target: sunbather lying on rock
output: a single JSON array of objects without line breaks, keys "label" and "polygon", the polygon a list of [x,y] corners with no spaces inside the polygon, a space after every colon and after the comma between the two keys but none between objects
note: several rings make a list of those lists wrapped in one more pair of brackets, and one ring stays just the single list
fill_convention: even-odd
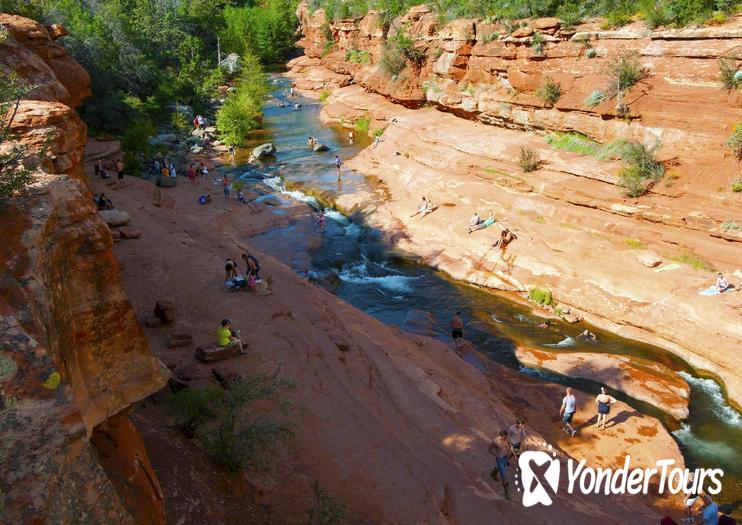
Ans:
[{"label": "sunbather lying on rock", "polygon": [[421,202],[418,207],[418,209],[415,213],[410,216],[414,217],[419,214],[421,218],[434,211],[437,207],[433,205],[432,201],[428,200],[423,196]]},{"label": "sunbather lying on rock", "polygon": [[218,331],[218,339],[217,344],[221,347],[225,347],[233,345],[238,345],[240,353],[245,353],[244,346],[239,336],[239,330],[235,330],[232,328],[231,319],[226,318],[221,321],[221,325]]},{"label": "sunbather lying on rock", "polygon": [[472,217],[469,225],[467,229],[468,233],[470,234],[475,231],[479,230],[484,229],[494,224],[495,220],[491,210],[487,219],[482,220],[476,212]]}]

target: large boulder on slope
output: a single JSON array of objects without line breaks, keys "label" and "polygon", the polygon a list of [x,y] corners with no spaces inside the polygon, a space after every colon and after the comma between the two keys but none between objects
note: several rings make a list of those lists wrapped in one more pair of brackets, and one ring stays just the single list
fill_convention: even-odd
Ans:
[{"label": "large boulder on slope", "polygon": [[271,143],[267,143],[256,147],[253,149],[252,153],[255,158],[259,159],[272,156],[275,154],[276,150],[275,146]]},{"label": "large boulder on slope", "polygon": [[123,226],[129,223],[130,217],[128,213],[124,211],[120,210],[113,209],[111,210],[105,210],[99,211],[100,216],[105,220],[109,227],[118,227]]}]

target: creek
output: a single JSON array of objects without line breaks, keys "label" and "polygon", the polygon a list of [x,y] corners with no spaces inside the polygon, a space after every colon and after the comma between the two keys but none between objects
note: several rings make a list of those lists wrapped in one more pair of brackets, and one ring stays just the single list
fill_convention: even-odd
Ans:
[{"label": "creek", "polygon": [[[466,338],[491,359],[530,375],[595,393],[600,385],[591,381],[575,379],[522,367],[513,353],[518,343],[538,348],[547,344],[549,351],[592,352],[633,356],[661,363],[681,375],[691,386],[690,414],[687,420],[678,422],[650,404],[640,402],[612,389],[611,394],[642,412],[660,419],[678,442],[688,467],[723,468],[723,492],[716,499],[737,515],[742,511],[742,416],[728,404],[717,382],[702,377],[681,359],[667,351],[581,323],[574,325],[554,320],[546,330],[538,326],[544,321],[527,306],[486,290],[454,281],[441,273],[416,263],[414,257],[396,252],[382,242],[380,233],[364,225],[361,217],[344,217],[329,205],[337,194],[375,188],[376,181],[344,168],[340,180],[333,164],[335,153],[346,161],[372,141],[356,131],[355,144],[349,144],[347,128],[322,124],[319,118],[320,103],[300,96],[288,97],[289,80],[275,74],[273,97],[265,106],[263,129],[249,146],[273,141],[277,149],[276,158],[255,167],[239,163],[245,156],[240,154],[235,167],[224,166],[222,170],[240,178],[245,184],[270,188],[277,194],[318,207],[317,195],[327,209],[327,227],[319,247],[312,253],[310,275],[330,288],[337,296],[387,324],[401,326],[411,313],[421,310],[431,315],[436,336],[450,343],[448,325],[454,311],[461,310],[466,321]],[[256,246],[268,252],[290,253],[304,248],[292,226],[274,229],[254,239]],[[317,153],[307,148],[306,141],[310,135],[328,146],[330,151]],[[587,327],[598,336],[596,341],[580,340],[579,333]],[[290,265],[296,258],[288,255],[284,261]],[[562,347],[548,346],[564,340]]]}]

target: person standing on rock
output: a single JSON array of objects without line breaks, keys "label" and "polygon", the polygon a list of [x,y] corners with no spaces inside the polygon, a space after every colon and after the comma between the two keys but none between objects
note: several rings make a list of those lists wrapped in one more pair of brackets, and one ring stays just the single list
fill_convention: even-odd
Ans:
[{"label": "person standing on rock", "polygon": [[575,436],[576,430],[571,425],[572,419],[576,410],[576,399],[571,388],[567,387],[565,393],[559,413],[560,417],[562,418],[563,428],[566,432],[572,436]]},{"label": "person standing on rock", "polygon": [[514,424],[509,427],[508,432],[508,437],[512,451],[512,452],[516,459],[519,457],[523,443],[524,443],[526,435],[525,422],[524,418],[519,416],[515,420]]},{"label": "person standing on rock", "polygon": [[608,414],[610,413],[610,405],[617,400],[608,394],[605,387],[601,387],[601,393],[596,398],[596,403],[598,414],[598,418],[596,426],[604,430]]},{"label": "person standing on rock", "polygon": [[498,436],[493,440],[487,451],[496,458],[496,465],[491,472],[490,475],[494,481],[501,481],[507,499],[509,499],[507,491],[509,483],[506,481],[507,471],[508,459],[511,454],[511,448],[508,439],[508,431],[504,429],[500,431]]},{"label": "person standing on rock", "polygon": [[259,274],[260,268],[257,258],[248,252],[241,254],[241,258],[246,262],[246,274],[254,274],[256,278],[259,278]]},{"label": "person standing on rock", "polygon": [[452,319],[450,324],[451,328],[452,337],[454,341],[455,351],[459,352],[461,344],[461,340],[463,337],[463,331],[464,325],[462,317],[461,311],[457,311]]},{"label": "person standing on rock", "polygon": [[120,158],[116,163],[117,177],[119,182],[122,182],[124,178],[124,164]]},{"label": "person standing on rock", "polygon": [[341,169],[342,162],[338,154],[335,155],[335,160],[334,162],[337,170],[338,176],[339,177],[340,177]]},{"label": "person standing on rock", "polygon": [[187,172],[187,176],[191,183],[195,185],[195,179],[196,175],[193,163],[190,163]]},{"label": "person standing on rock", "polygon": [[230,160],[234,165],[235,161],[236,153],[236,149],[234,145],[230,144],[228,148],[229,158],[230,156]]},{"label": "person standing on rock", "polygon": [[209,172],[207,167],[204,162],[200,162],[200,169],[202,176],[202,180],[205,184],[207,181]]}]

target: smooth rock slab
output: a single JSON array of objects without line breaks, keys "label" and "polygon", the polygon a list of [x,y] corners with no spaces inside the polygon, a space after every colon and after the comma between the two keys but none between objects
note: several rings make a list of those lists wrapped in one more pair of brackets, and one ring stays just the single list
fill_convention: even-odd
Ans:
[{"label": "smooth rock slab", "polygon": [[123,226],[129,223],[130,217],[128,213],[124,211],[120,210],[112,209],[114,210],[103,210],[98,212],[104,220],[105,220],[109,227],[118,227]]},{"label": "smooth rock slab", "polygon": [[650,361],[629,356],[591,353],[555,352],[523,347],[517,347],[516,356],[524,366],[544,369],[574,378],[582,378],[597,382],[620,391],[633,398],[653,405],[680,420],[687,418],[690,387],[678,374],[663,365]]}]

